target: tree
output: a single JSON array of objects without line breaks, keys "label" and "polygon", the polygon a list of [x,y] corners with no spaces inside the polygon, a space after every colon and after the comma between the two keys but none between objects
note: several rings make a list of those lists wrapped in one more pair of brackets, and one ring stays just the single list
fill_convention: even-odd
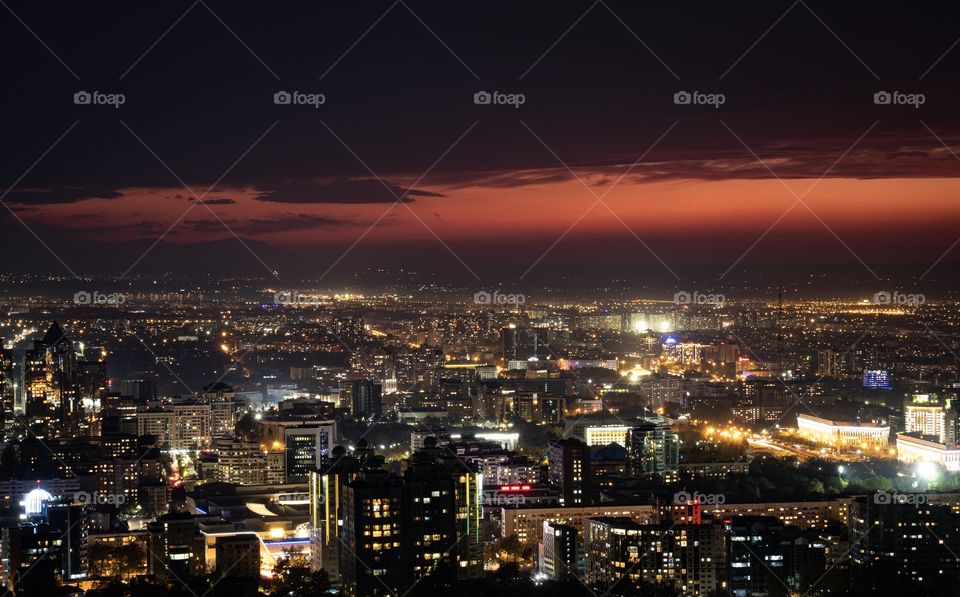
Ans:
[{"label": "tree", "polygon": [[332,586],[328,574],[323,570],[312,572],[306,558],[301,554],[287,550],[277,561],[273,569],[273,577],[270,594],[273,597],[303,597],[320,595],[330,590]]},{"label": "tree", "polygon": [[504,562],[516,563],[524,558],[526,551],[516,534],[512,534],[498,541],[494,546],[494,552],[499,559]]},{"label": "tree", "polygon": [[260,433],[260,425],[251,411],[246,413],[237,421],[235,429],[236,433],[245,441],[252,442],[258,441]]},{"label": "tree", "polygon": [[88,577],[98,579],[126,579],[146,572],[146,555],[144,550],[139,544],[133,543],[115,546],[101,542],[94,542],[88,549]]}]

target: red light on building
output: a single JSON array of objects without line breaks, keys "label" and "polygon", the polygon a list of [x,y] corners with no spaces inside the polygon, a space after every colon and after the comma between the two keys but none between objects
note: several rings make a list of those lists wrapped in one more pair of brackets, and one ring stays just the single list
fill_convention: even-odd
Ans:
[{"label": "red light on building", "polygon": [[527,491],[531,490],[531,485],[503,485],[499,487],[501,492],[512,492]]}]

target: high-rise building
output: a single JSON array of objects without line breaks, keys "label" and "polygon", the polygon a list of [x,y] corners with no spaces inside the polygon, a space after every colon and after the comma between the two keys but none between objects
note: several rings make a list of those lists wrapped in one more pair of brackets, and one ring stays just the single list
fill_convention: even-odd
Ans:
[{"label": "high-rise building", "polygon": [[192,402],[185,402],[178,404],[166,405],[161,408],[146,409],[137,412],[137,434],[141,436],[146,435],[155,436],[160,443],[165,445],[172,449],[181,449],[194,448],[206,442],[210,438],[211,405]]},{"label": "high-rise building", "polygon": [[744,423],[754,423],[759,421],[775,423],[780,421],[784,416],[796,403],[799,398],[789,391],[782,381],[760,378],[743,379],[739,384],[737,401],[732,410],[735,418]]},{"label": "high-rise building", "polygon": [[200,532],[197,519],[193,515],[186,513],[172,512],[159,517],[148,525],[148,572],[162,578],[186,578],[206,573],[205,558],[205,536]]},{"label": "high-rise building", "polygon": [[904,408],[904,418],[905,434],[918,434],[922,437],[927,436],[933,436],[941,444],[953,445],[957,443],[957,435],[958,417],[950,399],[940,397],[934,394],[915,394],[905,401]]},{"label": "high-rise building", "polygon": [[214,448],[217,455],[217,481],[242,485],[260,485],[266,483],[266,472],[264,464],[264,455],[257,443],[236,441],[228,438],[220,438],[215,441]]},{"label": "high-rise building", "polygon": [[817,377],[836,377],[841,367],[838,365],[840,358],[834,350],[830,349],[827,349],[818,351],[817,366]]},{"label": "high-rise building", "polygon": [[734,595],[768,595],[788,588],[790,593],[799,594],[809,593],[826,571],[826,544],[815,533],[802,531],[796,527],[786,526],[777,518],[772,516],[744,516],[733,518],[726,522],[727,542],[727,558],[729,573],[730,592]]},{"label": "high-rise building", "polygon": [[483,572],[482,498],[482,476],[475,466],[462,460],[449,450],[437,448],[435,440],[427,439],[424,447],[403,463],[403,473],[398,476],[382,470],[383,458],[374,454],[361,439],[352,455],[338,447],[322,469],[311,475],[310,486],[313,562],[314,569],[323,568],[347,595],[377,595],[395,591],[402,592],[423,576],[428,575],[441,584],[479,577]]},{"label": "high-rise building", "polygon": [[202,387],[202,400],[210,405],[211,414],[210,429],[210,436],[216,438],[224,437],[232,438],[235,432],[236,416],[235,390],[229,385],[222,381]]},{"label": "high-rise building", "polygon": [[560,503],[564,506],[581,506],[591,504],[593,499],[593,478],[589,446],[581,440],[574,438],[551,440],[548,445],[547,453],[548,467],[548,483],[560,491]]},{"label": "high-rise building", "polygon": [[245,578],[259,579],[261,565],[260,538],[254,535],[244,535],[225,536],[216,538],[216,571],[218,577]]},{"label": "high-rise building", "polygon": [[942,579],[956,579],[960,569],[960,561],[955,555],[960,552],[960,514],[955,513],[949,505],[934,505],[923,502],[923,494],[878,493],[873,495],[857,497],[851,502],[849,530],[852,560],[862,566],[894,571],[896,575],[914,582],[919,590]]},{"label": "high-rise building", "polygon": [[405,590],[414,581],[406,582],[410,577],[405,554],[413,537],[403,533],[403,515],[404,487],[401,479],[379,469],[362,469],[356,478],[344,484],[340,496],[340,508],[343,518],[340,540],[343,544],[339,556],[339,566],[344,594],[352,596],[377,596],[394,594],[397,589]]},{"label": "high-rise building", "polygon": [[341,533],[345,521],[343,516],[341,496],[344,486],[355,479],[363,467],[378,468],[383,463],[383,459],[374,455],[367,447],[366,440],[361,439],[358,443],[356,452],[349,453],[341,446],[335,447],[329,456],[322,458],[321,465],[309,474],[311,537],[311,568],[315,570],[324,569],[335,584],[341,581],[340,569]]},{"label": "high-rise building", "polygon": [[351,400],[352,414],[358,418],[377,418],[381,417],[383,413],[382,394],[382,388],[381,384],[370,381],[362,381],[358,380],[352,382],[351,393]]},{"label": "high-rise building", "polygon": [[683,595],[707,596],[716,594],[723,586],[724,579],[725,543],[724,528],[719,522],[711,521],[700,524],[639,524],[630,518],[601,517],[588,519],[584,522],[585,582],[609,589],[621,582],[638,588],[644,585],[666,586]]},{"label": "high-rise building", "polygon": [[156,400],[157,396],[156,380],[139,377],[134,378],[122,379],[120,382],[120,395],[132,398],[139,403]]},{"label": "high-rise building", "polygon": [[542,536],[537,548],[538,571],[550,580],[560,581],[581,575],[578,552],[577,532],[574,527],[550,521],[544,521]]},{"label": "high-rise building", "polygon": [[512,325],[501,330],[501,340],[503,357],[505,361],[527,361],[531,359],[543,360],[556,357],[549,345],[549,337],[547,328],[522,327]]},{"label": "high-rise building", "polygon": [[456,572],[452,562],[456,538],[454,480],[452,476],[437,460],[434,448],[427,448],[412,455],[407,464],[403,477],[405,491],[403,505],[406,510],[404,518],[406,524],[402,534],[409,539],[404,551],[415,578],[431,573],[451,576]]},{"label": "high-rise building", "polygon": [[654,476],[669,476],[675,474],[679,467],[679,439],[677,435],[668,424],[649,420],[633,425],[629,430],[627,440],[627,459],[625,464],[628,475],[635,477]]},{"label": "high-rise building", "polygon": [[58,322],[54,321],[41,340],[35,340],[33,348],[25,352],[21,367],[20,399],[14,401],[14,411],[24,412],[33,419],[45,419],[57,435],[63,437],[73,437],[100,431],[90,426],[95,424],[94,412],[99,409],[101,400],[106,396],[107,380],[103,361],[83,361],[77,352],[75,343],[66,335]]}]

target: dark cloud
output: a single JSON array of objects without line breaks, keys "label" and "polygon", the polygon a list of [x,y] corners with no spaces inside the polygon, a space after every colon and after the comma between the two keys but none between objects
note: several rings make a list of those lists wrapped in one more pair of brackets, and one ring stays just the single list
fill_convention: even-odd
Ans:
[{"label": "dark cloud", "polygon": [[110,189],[97,189],[81,187],[62,187],[58,188],[13,190],[7,195],[5,201],[12,204],[28,205],[68,204],[90,199],[117,199],[124,195],[118,191]]},{"label": "dark cloud", "polygon": [[189,220],[185,222],[193,232],[202,233],[219,233],[231,230],[239,234],[255,235],[260,234],[305,230],[328,227],[356,225],[350,221],[320,216],[305,214],[282,214],[278,217],[246,220],[224,220],[223,223],[215,219],[207,219]]},{"label": "dark cloud", "polygon": [[256,189],[260,194],[255,198],[260,201],[282,203],[319,204],[328,203],[341,204],[393,203],[401,196],[404,202],[412,202],[411,196],[432,197],[442,197],[443,195],[426,191],[402,188],[385,181],[369,178],[349,178],[339,177],[331,181],[296,181],[280,183],[271,187],[260,187]]},{"label": "dark cloud", "polygon": [[[203,199],[200,203],[207,205],[230,205],[238,203],[234,199],[228,198],[213,198],[209,199]],[[193,198],[190,198],[189,201],[197,201]]]}]

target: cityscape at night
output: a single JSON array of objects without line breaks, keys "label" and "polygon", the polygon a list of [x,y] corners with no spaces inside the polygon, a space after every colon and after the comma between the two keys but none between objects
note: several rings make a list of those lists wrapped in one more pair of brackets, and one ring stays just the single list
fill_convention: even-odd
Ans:
[{"label": "cityscape at night", "polygon": [[0,192],[0,597],[487,597],[693,597],[956,596],[960,591],[960,101],[960,13],[955,5],[804,1],[734,3],[369,1],[364,3],[177,1],[156,4],[0,1],[0,38],[6,82]]}]

